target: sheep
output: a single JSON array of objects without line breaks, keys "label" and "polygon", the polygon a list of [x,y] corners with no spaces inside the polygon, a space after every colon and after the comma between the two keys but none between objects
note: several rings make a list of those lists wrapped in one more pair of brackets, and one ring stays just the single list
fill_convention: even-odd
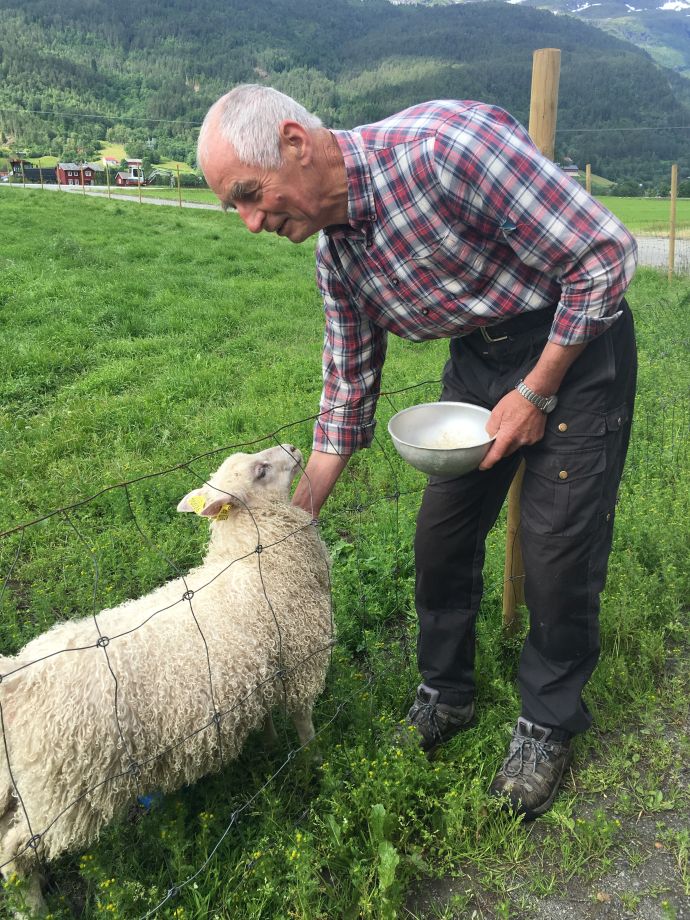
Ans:
[{"label": "sheep", "polygon": [[109,820],[139,796],[154,790],[169,792],[191,783],[237,756],[249,732],[262,726],[269,737],[275,737],[270,711],[279,704],[291,715],[302,746],[313,740],[312,706],[323,689],[333,640],[328,554],[308,514],[289,503],[290,484],[303,460],[299,449],[286,443],[255,454],[238,453],[228,457],[207,483],[183,497],[176,510],[197,513],[211,520],[208,549],[201,565],[144,596],[80,620],[61,622],[26,645],[15,658],[0,658],[0,714],[5,750],[0,749],[0,867],[5,877],[28,878],[26,901],[33,912],[44,909],[36,858],[47,862],[66,852],[86,849]]}]

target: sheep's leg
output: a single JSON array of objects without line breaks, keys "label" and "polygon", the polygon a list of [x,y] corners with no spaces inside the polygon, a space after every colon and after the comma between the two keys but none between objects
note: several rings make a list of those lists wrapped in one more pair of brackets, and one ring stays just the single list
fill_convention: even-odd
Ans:
[{"label": "sheep's leg", "polygon": [[306,706],[292,712],[292,719],[298,734],[299,740],[302,746],[306,745],[313,740],[315,736],[315,732],[312,719],[312,706]]},{"label": "sheep's leg", "polygon": [[275,747],[278,742],[278,736],[274,724],[271,712],[269,711],[263,723],[263,738],[264,742],[267,747]]}]

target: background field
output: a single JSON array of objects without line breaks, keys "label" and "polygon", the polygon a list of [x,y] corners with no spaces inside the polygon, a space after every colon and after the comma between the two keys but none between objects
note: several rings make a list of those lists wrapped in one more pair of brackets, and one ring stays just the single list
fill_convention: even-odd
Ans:
[{"label": "background field", "polygon": [[[527,829],[497,814],[485,793],[519,707],[514,683],[519,642],[500,633],[503,521],[490,537],[479,636],[478,726],[449,745],[431,766],[420,754],[395,747],[393,735],[415,688],[411,540],[423,477],[402,465],[386,442],[385,421],[396,408],[435,397],[447,345],[392,340],[382,385],[393,394],[380,400],[377,444],[356,457],[324,513],[321,525],[334,557],[334,599],[339,641],[317,719],[323,764],[285,763],[296,740],[289,724],[281,725],[279,750],[265,753],[256,741],[224,774],[122,818],[91,851],[57,863],[51,906],[54,916],[137,918],[164,898],[172,877],[179,884],[205,868],[159,911],[164,918],[290,918],[435,916],[417,905],[429,877],[459,878],[436,916],[537,917],[539,905],[578,880],[593,904],[601,877],[621,863],[632,881],[621,892],[603,892],[622,917],[642,903],[671,918],[690,895],[686,732],[690,461],[688,456],[690,283],[641,271],[630,292],[641,348],[638,415],[619,508],[615,549],[602,614],[602,659],[587,693],[597,729],[578,740],[575,769],[551,814]],[[109,486],[170,468],[192,457],[279,435],[308,451],[320,387],[321,309],[313,278],[313,245],[248,235],[234,213],[133,207],[104,199],[1,189],[0,205],[7,234],[0,252],[0,404],[1,532]],[[8,654],[59,618],[91,611],[94,582],[90,556],[59,515],[0,541],[0,650]],[[149,589],[169,576],[166,563],[141,540],[120,488],[73,512],[100,564],[97,604],[106,606]],[[205,540],[203,521],[173,511],[190,478],[179,470],[133,484],[129,496],[140,527],[182,568],[198,560]],[[641,890],[636,880],[656,841],[670,860],[665,880]],[[216,456],[198,461],[203,472],[218,465]],[[650,821],[652,843],[636,832]],[[22,892],[10,884],[6,896],[17,900]],[[215,856],[205,862],[232,823]]]},{"label": "background field", "polygon": [[[669,199],[631,198],[612,196],[597,196],[602,203],[618,217],[634,233],[641,236],[658,237],[667,237],[669,233],[670,205]],[[678,199],[676,211],[676,224],[678,237],[686,237],[690,232],[690,199]],[[212,204],[218,204],[216,196],[207,188],[188,188],[182,187],[181,192],[182,201]],[[141,190],[141,198],[152,197],[178,199],[178,188],[148,187]],[[119,188],[111,185],[111,197],[116,195],[139,199],[139,188]],[[162,168],[175,168],[175,164],[160,164]],[[192,173],[191,169],[186,168],[186,173]],[[20,181],[15,180],[15,185],[20,185]],[[111,172],[111,182],[115,178]]]}]

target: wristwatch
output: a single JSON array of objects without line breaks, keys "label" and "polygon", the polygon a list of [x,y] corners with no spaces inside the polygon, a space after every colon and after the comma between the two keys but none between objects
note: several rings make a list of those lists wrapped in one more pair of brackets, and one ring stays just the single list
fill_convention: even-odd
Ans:
[{"label": "wristwatch", "polygon": [[554,410],[558,401],[557,395],[543,396],[536,393],[525,384],[521,379],[516,386],[516,390],[533,405],[545,414],[548,414]]}]

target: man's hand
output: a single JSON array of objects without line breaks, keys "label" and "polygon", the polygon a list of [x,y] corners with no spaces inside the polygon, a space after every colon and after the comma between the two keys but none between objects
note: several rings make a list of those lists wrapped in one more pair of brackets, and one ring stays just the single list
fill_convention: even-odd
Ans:
[{"label": "man's hand", "polygon": [[482,470],[489,469],[500,459],[511,454],[522,446],[534,444],[543,438],[546,422],[546,415],[534,406],[516,391],[511,391],[497,403],[486,426],[487,433],[497,436],[479,467]]},{"label": "man's hand", "polygon": [[[508,456],[520,447],[538,442],[543,437],[546,425],[546,415],[515,390],[505,395],[496,405],[486,426],[488,433],[497,437],[478,469],[485,470],[490,468],[503,457]],[[539,359],[533,368],[524,378],[527,385],[541,395],[549,396],[557,393],[565,374],[586,346],[585,343],[568,346],[561,346],[548,341]]]}]

